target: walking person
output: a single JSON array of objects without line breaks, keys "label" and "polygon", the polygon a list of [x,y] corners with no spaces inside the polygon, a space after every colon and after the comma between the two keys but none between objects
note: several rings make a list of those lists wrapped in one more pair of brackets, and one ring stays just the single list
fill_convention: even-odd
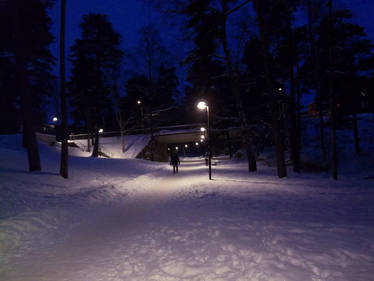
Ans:
[{"label": "walking person", "polygon": [[180,164],[180,160],[177,154],[172,154],[171,157],[170,165],[174,166],[173,167],[173,171],[174,175],[176,173],[178,173],[178,165]]}]

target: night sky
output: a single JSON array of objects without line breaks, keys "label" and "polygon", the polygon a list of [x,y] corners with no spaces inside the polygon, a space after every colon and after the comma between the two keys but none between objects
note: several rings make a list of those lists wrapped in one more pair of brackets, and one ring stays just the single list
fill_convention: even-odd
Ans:
[{"label": "night sky", "polygon": [[[167,46],[175,46],[175,40],[179,40],[175,34],[170,31],[170,27],[166,23],[161,21],[161,17],[159,13],[146,5],[144,0],[67,0],[67,34],[66,38],[68,51],[76,38],[80,35],[79,24],[82,20],[82,16],[90,12],[107,14],[110,20],[113,24],[115,30],[121,33],[123,40],[122,45],[124,49],[131,49],[137,46],[138,40],[138,30],[143,26],[150,23],[155,23],[158,27],[163,35],[164,42]],[[334,2],[336,7],[347,7],[353,12],[354,22],[358,23],[366,28],[366,31],[370,39],[374,40],[374,24],[372,18],[374,14],[374,0],[336,0]],[[54,34],[58,35],[59,23],[59,15],[60,1],[57,1],[52,11],[52,18],[54,22],[53,29]],[[57,58],[57,41],[52,48]]]}]

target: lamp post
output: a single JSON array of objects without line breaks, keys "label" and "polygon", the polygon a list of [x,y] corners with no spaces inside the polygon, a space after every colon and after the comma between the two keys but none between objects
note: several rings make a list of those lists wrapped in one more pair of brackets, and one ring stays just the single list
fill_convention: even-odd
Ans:
[{"label": "lamp post", "polygon": [[211,142],[210,123],[210,113],[208,104],[204,101],[200,101],[199,103],[198,101],[197,108],[200,110],[206,110],[207,114],[207,128],[208,146],[208,161],[209,173],[209,177],[210,181],[212,179],[211,174],[211,156],[212,158],[211,149]]}]

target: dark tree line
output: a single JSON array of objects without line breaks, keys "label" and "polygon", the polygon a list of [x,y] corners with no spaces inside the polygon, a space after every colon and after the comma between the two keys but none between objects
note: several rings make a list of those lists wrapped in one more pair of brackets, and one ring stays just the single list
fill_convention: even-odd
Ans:
[{"label": "dark tree line", "polygon": [[[333,0],[295,0],[291,1],[279,0],[234,0],[176,1],[170,0],[163,6],[184,20],[184,29],[189,35],[195,46],[184,61],[187,65],[188,72],[185,102],[189,112],[199,98],[205,98],[211,103],[214,110],[215,127],[234,125],[241,127],[241,146],[247,153],[249,171],[256,171],[256,158],[270,134],[271,142],[275,148],[278,176],[283,177],[287,175],[286,162],[286,154],[288,154],[295,172],[302,170],[301,154],[302,146],[302,112],[307,111],[302,106],[303,95],[307,93],[314,94],[313,112],[308,111],[318,117],[319,125],[321,156],[321,163],[329,161],[333,178],[337,179],[338,157],[336,130],[345,127],[352,127],[354,136],[356,154],[360,152],[357,112],[374,110],[371,104],[373,83],[373,44],[367,37],[362,27],[349,21],[353,15],[347,10],[334,9]],[[232,35],[232,30],[238,30],[243,27],[247,29],[246,37],[236,38]],[[240,40],[244,41],[242,53],[235,51],[235,43],[239,45]],[[295,18],[301,14],[307,20],[305,24],[298,23]],[[328,126],[330,131],[329,138],[326,133]],[[242,55],[238,61],[237,54]],[[232,18],[241,20],[235,22]]]},{"label": "dark tree line", "polygon": [[[87,147],[95,158],[99,155],[99,128],[121,131],[123,153],[125,149],[125,130],[135,128],[153,131],[153,127],[172,123],[195,122],[200,119],[195,113],[196,101],[203,98],[211,105],[214,129],[239,128],[240,143],[238,147],[247,155],[249,171],[257,171],[257,158],[267,144],[274,147],[278,177],[287,177],[286,161],[289,157],[295,172],[300,172],[303,166],[301,159],[303,133],[302,114],[311,114],[318,120],[321,163],[330,163],[333,179],[338,177],[338,142],[336,131],[342,128],[352,128],[356,154],[361,153],[358,120],[359,112],[373,112],[374,68],[373,44],[366,36],[364,29],[351,21],[352,14],[347,10],[335,9],[333,0],[202,0],[162,1],[162,5],[183,21],[182,33],[186,34],[192,46],[186,57],[178,61],[172,58],[162,40],[162,33],[153,25],[144,26],[139,32],[139,44],[134,52],[140,68],[134,72],[128,55],[121,48],[122,37],[114,28],[106,15],[92,13],[84,16],[80,25],[81,33],[70,50],[71,74],[65,79],[65,1],[61,1],[61,17],[60,34],[53,36],[50,31],[51,23],[47,10],[55,3],[51,0],[2,0],[0,4],[0,64],[1,118],[0,129],[2,133],[16,133],[22,127],[24,145],[28,150],[30,171],[41,169],[35,133],[43,120],[44,105],[49,96],[57,91],[56,78],[51,74],[55,61],[49,48],[55,37],[60,37],[60,91],[63,139],[60,174],[66,178],[68,174],[67,142],[68,132],[67,127],[68,111],[74,124],[85,127],[90,136]],[[183,100],[180,95],[178,65],[187,69]],[[307,108],[301,106],[304,94],[312,94],[315,101]],[[296,18],[301,16],[306,19],[305,23],[298,22]]]}]

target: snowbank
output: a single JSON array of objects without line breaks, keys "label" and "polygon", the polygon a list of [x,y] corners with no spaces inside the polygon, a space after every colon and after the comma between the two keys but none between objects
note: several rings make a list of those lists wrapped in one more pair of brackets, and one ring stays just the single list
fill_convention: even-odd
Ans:
[{"label": "snowbank", "polygon": [[[115,137],[101,137],[99,141],[100,145],[100,149],[103,153],[111,158],[132,159],[136,158],[137,156],[144,148],[148,143],[150,139],[150,135],[125,135],[125,152],[122,152],[121,136]],[[74,143],[79,147],[81,151],[87,151],[87,140],[74,140]],[[85,156],[85,154],[80,154],[81,156]]]}]

